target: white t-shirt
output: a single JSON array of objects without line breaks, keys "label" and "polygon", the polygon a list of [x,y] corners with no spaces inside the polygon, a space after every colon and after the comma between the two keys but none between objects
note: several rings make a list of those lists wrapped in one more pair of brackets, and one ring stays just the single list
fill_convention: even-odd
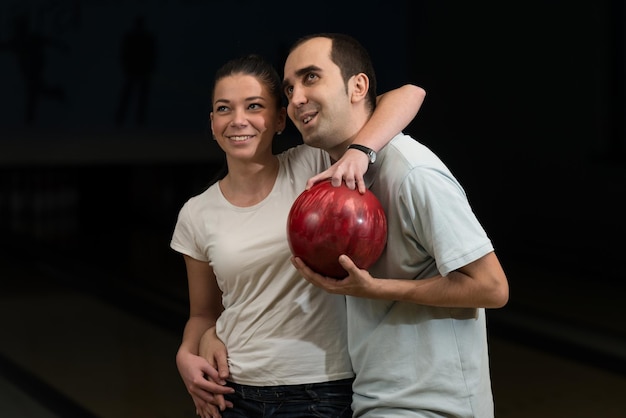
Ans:
[{"label": "white t-shirt", "polygon": [[[461,309],[432,307],[412,303],[347,297],[350,354],[356,374],[353,407],[355,417],[379,418],[400,417],[441,417],[486,418],[493,417],[493,404],[488,359],[488,350],[484,309]],[[439,273],[445,275],[493,251],[493,246],[469,205],[464,190],[444,164],[427,148],[410,137],[401,134],[395,137],[378,155],[377,162],[367,171],[366,180],[385,209],[388,225],[387,246],[380,259],[369,271],[375,277],[403,278],[411,281],[433,276]]]},{"label": "white t-shirt", "polygon": [[309,283],[299,275],[290,262],[291,253],[288,246],[286,227],[288,213],[296,197],[303,191],[307,179],[328,167],[331,161],[325,152],[303,145],[279,153],[280,168],[273,190],[262,202],[250,207],[235,207],[224,198],[217,183],[201,194],[190,199],[181,209],[171,243],[173,249],[198,260],[210,263],[216,275],[218,284],[223,293],[224,310],[217,322],[217,334],[227,347],[232,381],[242,384],[261,386],[314,383],[354,377],[347,350],[345,297],[337,295],[331,295]]}]

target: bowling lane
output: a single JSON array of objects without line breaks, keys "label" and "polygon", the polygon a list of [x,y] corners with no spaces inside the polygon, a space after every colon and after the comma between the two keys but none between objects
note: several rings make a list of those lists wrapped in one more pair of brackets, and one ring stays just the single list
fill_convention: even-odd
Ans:
[{"label": "bowling lane", "polygon": [[177,372],[174,360],[182,328],[178,332],[131,313],[99,297],[71,288],[56,275],[46,274],[36,264],[6,265],[3,259],[2,278],[0,292],[0,329],[2,333],[0,345],[0,386],[8,390],[0,390],[0,417],[88,416],[108,418],[167,417],[191,417],[195,415],[192,403]]},{"label": "bowling lane", "polygon": [[[134,288],[119,278],[80,268],[68,260],[59,260],[53,265],[0,253],[0,416],[28,418],[69,417],[135,418],[140,417],[195,417],[193,405],[176,370],[174,358],[186,314],[186,307],[160,299],[148,291]],[[562,344],[562,356],[556,349],[542,350],[536,333],[531,341],[509,335],[501,329],[520,325],[507,323],[505,314],[499,319],[498,332],[491,335],[492,380],[498,418],[551,418],[555,416],[621,418],[626,407],[626,375],[591,365],[595,362],[572,358],[569,354],[571,347]],[[84,271],[82,278],[77,276],[76,271]]]},{"label": "bowling lane", "polygon": [[571,359],[566,352],[568,348],[563,346],[563,355],[548,352],[502,338],[491,338],[490,350],[492,369],[492,383],[496,409],[496,418],[552,418],[556,417],[579,418],[601,417],[606,418],[623,418],[626,410],[626,376]]},{"label": "bowling lane", "polygon": [[31,397],[17,386],[10,380],[4,377],[3,374],[6,370],[6,364],[1,364],[0,369],[0,414],[4,417],[35,418],[56,418],[62,416],[50,411],[36,399]]}]

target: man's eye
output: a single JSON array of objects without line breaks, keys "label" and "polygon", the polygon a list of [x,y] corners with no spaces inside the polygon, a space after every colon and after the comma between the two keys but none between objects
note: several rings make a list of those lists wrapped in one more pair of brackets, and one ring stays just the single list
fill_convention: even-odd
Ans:
[{"label": "man's eye", "polygon": [[291,87],[286,87],[284,90],[285,94],[288,96],[290,96],[293,92],[293,87],[289,86]]}]

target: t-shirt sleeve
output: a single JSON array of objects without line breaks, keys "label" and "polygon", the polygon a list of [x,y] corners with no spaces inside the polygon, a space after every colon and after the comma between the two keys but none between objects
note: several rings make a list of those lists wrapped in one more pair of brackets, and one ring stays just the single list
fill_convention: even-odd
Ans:
[{"label": "t-shirt sleeve", "polygon": [[405,231],[411,236],[415,236],[420,246],[435,259],[440,274],[445,275],[480,258],[493,250],[493,246],[484,229],[478,220],[470,205],[464,190],[458,182],[449,172],[431,167],[417,167],[412,170],[403,183],[400,192],[400,205],[404,218],[413,220],[405,224],[405,228],[413,228],[413,231]]},{"label": "t-shirt sleeve", "polygon": [[203,253],[198,245],[196,237],[196,231],[191,213],[190,202],[186,202],[180,211],[178,217],[170,244],[170,246],[173,250],[201,261],[209,262],[207,255]]}]

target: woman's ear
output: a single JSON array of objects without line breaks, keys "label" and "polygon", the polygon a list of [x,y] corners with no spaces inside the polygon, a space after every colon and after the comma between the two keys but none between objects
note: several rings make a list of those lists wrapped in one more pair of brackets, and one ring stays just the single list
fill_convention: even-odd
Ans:
[{"label": "woman's ear", "polygon": [[365,99],[367,96],[369,88],[369,79],[366,74],[360,72],[359,74],[352,76],[350,80],[351,96],[351,101],[354,103]]},{"label": "woman's ear", "polygon": [[277,131],[281,132],[285,130],[286,126],[286,122],[287,114],[286,109],[285,107],[281,107],[278,113],[278,117],[277,126],[276,125]]},{"label": "woman's ear", "polygon": [[214,133],[213,126],[213,112],[211,112],[210,115],[210,126],[213,140],[216,140],[216,137]]}]

